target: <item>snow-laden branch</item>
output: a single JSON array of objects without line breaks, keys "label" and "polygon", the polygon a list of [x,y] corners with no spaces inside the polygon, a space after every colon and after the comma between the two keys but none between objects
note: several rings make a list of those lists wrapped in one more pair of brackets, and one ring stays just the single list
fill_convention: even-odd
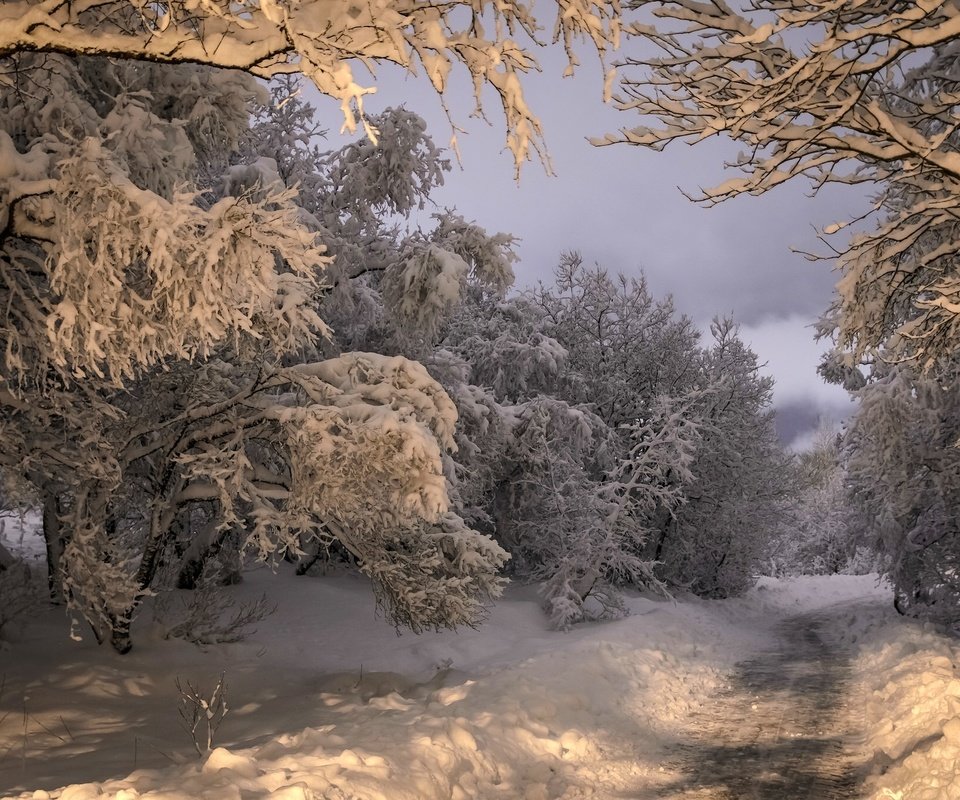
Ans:
[{"label": "snow-laden branch", "polygon": [[[194,63],[244,71],[261,78],[301,72],[322,92],[340,101],[346,129],[353,132],[360,123],[374,140],[378,134],[363,116],[363,99],[376,88],[359,84],[354,73],[356,65],[371,68],[378,62],[390,62],[416,73],[421,68],[436,91],[443,94],[454,66],[466,68],[479,106],[485,85],[495,90],[505,115],[508,147],[519,165],[534,151],[543,154],[541,125],[525,101],[521,85],[523,75],[539,68],[533,54],[516,40],[522,33],[535,49],[543,21],[534,15],[531,3],[522,0],[424,3],[413,0],[370,0],[361,3],[344,0],[250,0],[238,4],[227,0],[174,0],[157,4],[140,0],[85,0],[79,3],[60,0],[3,0],[0,4],[0,60],[29,52],[94,55],[168,63]],[[587,38],[602,56],[619,44],[620,0],[558,0],[553,33],[567,48],[571,70],[576,62],[572,46],[576,38]]]},{"label": "snow-laden branch", "polygon": [[[960,193],[960,20],[952,3],[894,4],[885,2],[839,3],[828,0],[751,0],[741,11],[719,0],[634,0],[628,7],[653,14],[657,24],[633,23],[624,32],[656,47],[659,56],[626,59],[618,106],[656,120],[605,138],[601,143],[625,142],[659,150],[678,140],[693,144],[713,136],[726,136],[745,148],[732,165],[740,174],[693,197],[708,206],[744,194],[759,195],[800,176],[811,179],[815,192],[828,183],[878,185],[878,230],[857,236],[839,252],[843,277],[829,323],[851,364],[884,346],[888,356],[915,359],[927,368],[952,355],[960,338],[960,301],[955,260],[957,232],[952,210]],[[826,236],[845,226],[837,224],[824,230]]]},{"label": "snow-laden branch", "polygon": [[[43,347],[50,362],[73,376],[96,375],[116,381],[133,376],[140,367],[172,356],[188,358],[204,354],[227,338],[250,335],[286,351],[328,329],[309,304],[319,284],[318,271],[330,260],[318,238],[299,225],[299,209],[293,202],[296,192],[274,185],[261,195],[227,196],[206,210],[195,202],[195,195],[182,189],[169,199],[134,185],[100,141],[89,137],[55,163],[40,143],[23,156],[17,153],[9,136],[0,130],[0,229],[9,238],[42,243],[48,255],[38,263],[43,269],[20,292],[20,302],[5,309],[6,366],[13,371],[25,367],[18,352],[25,347]],[[8,287],[15,291],[24,269],[23,257],[0,262]],[[262,268],[282,258],[284,271]],[[48,297],[37,290],[45,284]],[[31,321],[17,324],[25,314]]]}]

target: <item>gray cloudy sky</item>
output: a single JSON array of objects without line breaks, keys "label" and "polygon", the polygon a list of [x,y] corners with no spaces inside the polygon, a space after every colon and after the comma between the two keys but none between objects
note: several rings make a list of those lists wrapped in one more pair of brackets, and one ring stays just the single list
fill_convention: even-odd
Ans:
[{"label": "gray cloudy sky", "polygon": [[[822,383],[815,371],[822,345],[814,344],[809,326],[828,305],[835,279],[828,262],[810,263],[789,248],[822,251],[813,229],[850,216],[865,202],[858,195],[835,188],[809,199],[806,183],[789,184],[763,197],[744,197],[713,208],[702,208],[683,197],[678,186],[689,192],[724,181],[723,160],[737,154],[731,143],[713,139],[693,147],[675,144],[661,154],[625,145],[594,147],[586,139],[639,123],[637,115],[603,106],[600,72],[587,58],[575,79],[561,79],[563,63],[548,64],[526,84],[528,102],[542,121],[556,177],[547,176],[539,163],[527,163],[518,186],[514,179],[512,157],[503,148],[503,129],[495,98],[490,98],[486,109],[493,125],[468,117],[472,107],[469,85],[452,86],[448,100],[456,122],[467,130],[458,137],[464,167],[449,173],[445,186],[433,195],[439,205],[452,207],[489,230],[509,232],[520,238],[517,277],[520,287],[548,279],[561,251],[580,250],[585,261],[630,274],[642,270],[656,295],[673,294],[677,307],[706,329],[715,314],[732,314],[743,326],[743,334],[777,381],[775,394],[780,432],[785,441],[800,447],[821,416],[837,420],[852,409],[845,391]],[[386,70],[377,74],[378,93],[366,103],[371,111],[402,103],[425,118],[437,144],[447,144],[451,131],[437,99],[425,81]],[[329,144],[339,146],[337,104],[311,98],[331,127]]]}]

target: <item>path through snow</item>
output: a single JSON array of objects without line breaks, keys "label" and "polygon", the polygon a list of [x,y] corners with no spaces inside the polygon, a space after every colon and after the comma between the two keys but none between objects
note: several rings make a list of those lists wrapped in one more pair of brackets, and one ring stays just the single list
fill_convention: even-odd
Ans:
[{"label": "path through snow", "polygon": [[[852,653],[828,632],[838,621],[838,609],[790,616],[776,624],[774,646],[739,663],[725,692],[689,720],[692,741],[678,744],[675,766],[683,778],[662,790],[661,797],[745,800],[842,800],[859,797],[857,769],[862,759],[863,721],[862,704],[855,702],[855,690],[851,683]],[[844,616],[851,612],[848,604],[840,606]]]},{"label": "path through snow", "polygon": [[[892,618],[888,591],[869,576],[762,580],[745,597],[726,601],[628,599],[631,616],[614,622],[578,626],[568,634],[548,631],[533,588],[513,586],[480,629],[399,637],[377,617],[369,585],[356,576],[307,579],[255,569],[232,592],[247,601],[265,592],[279,609],[247,642],[199,649],[161,638],[162,628],[142,620],[136,649],[122,658],[90,641],[70,642],[62,609],[39,610],[15,642],[0,645],[0,797],[34,800],[629,800],[889,800],[960,800],[960,660],[956,642],[928,626]],[[218,733],[219,747],[200,760],[180,726],[175,678],[206,686],[226,669],[232,709]],[[854,778],[861,770],[872,775],[861,785]]]}]

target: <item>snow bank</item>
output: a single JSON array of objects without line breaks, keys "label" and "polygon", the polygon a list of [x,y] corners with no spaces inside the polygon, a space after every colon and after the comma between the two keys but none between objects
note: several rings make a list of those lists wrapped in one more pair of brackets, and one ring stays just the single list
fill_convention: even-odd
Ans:
[{"label": "snow bank", "polygon": [[875,617],[861,626],[859,655],[856,662],[856,671],[865,699],[866,743],[870,772],[865,797],[875,800],[954,800],[960,797],[960,675],[956,672],[960,658],[960,642],[937,631],[934,626],[906,620]]},{"label": "snow bank", "polygon": [[[692,710],[722,687],[747,635],[739,633],[706,605],[630,599],[632,616],[616,622],[578,626],[568,634],[548,630],[533,589],[513,586],[480,629],[401,636],[376,616],[369,585],[357,577],[299,579],[258,570],[236,590],[251,598],[266,590],[280,606],[249,641],[202,651],[142,634],[135,652],[120,658],[90,642],[68,643],[57,611],[36,622],[3,669],[8,677],[0,708],[27,706],[31,731],[23,759],[0,760],[0,787],[21,798],[195,800],[340,798],[406,800],[466,798],[571,798],[630,796],[677,777],[661,764],[664,747],[681,736]],[[226,669],[230,711],[217,734],[218,747],[200,762],[191,756],[192,742],[177,726],[175,676],[205,684],[218,669]],[[22,713],[15,728],[0,726],[0,753],[21,747]]]},{"label": "snow bank", "polygon": [[743,602],[779,613],[793,608],[804,611],[832,608],[835,624],[831,632],[855,652],[853,681],[862,700],[866,779],[863,800],[959,800],[960,788],[960,643],[933,625],[900,618],[892,608],[889,588],[874,576],[820,576],[786,580],[762,579]]},{"label": "snow bank", "polygon": [[584,797],[629,790],[655,770],[658,737],[669,732],[669,722],[688,711],[688,697],[703,697],[715,679],[711,671],[680,665],[676,657],[654,649],[640,654],[632,647],[599,641],[582,643],[557,655],[542,656],[484,678],[466,679],[459,675],[448,685],[396,686],[387,675],[372,675],[354,684],[304,697],[329,724],[278,735],[256,748],[215,749],[200,765],[138,772],[123,780],[72,787],[60,799],[81,800],[100,796],[173,800],[262,797],[302,800],[315,797],[405,800],[443,800],[480,797],[529,798]]},{"label": "snow bank", "polygon": [[[569,634],[549,631],[530,587],[511,587],[479,630],[399,636],[377,616],[368,584],[357,576],[310,579],[258,570],[234,590],[247,599],[266,592],[279,608],[249,641],[202,650],[142,633],[136,651],[122,658],[89,642],[67,643],[61,611],[44,613],[0,659],[5,680],[0,705],[0,790],[6,797],[69,800],[320,800],[430,800],[651,797],[682,779],[665,755],[675,743],[691,741],[694,713],[728,687],[735,662],[768,645],[778,619],[797,613],[828,611],[839,636],[855,651],[854,682],[864,710],[867,783],[862,797],[872,800],[956,800],[960,795],[960,677],[956,674],[960,645],[928,626],[901,620],[890,610],[889,591],[872,576],[762,580],[745,597],[720,603],[686,598],[676,603],[632,597],[630,618],[603,624],[578,625]],[[198,761],[177,716],[176,676],[206,685],[221,670],[226,670],[230,711],[217,733],[216,749]]]}]

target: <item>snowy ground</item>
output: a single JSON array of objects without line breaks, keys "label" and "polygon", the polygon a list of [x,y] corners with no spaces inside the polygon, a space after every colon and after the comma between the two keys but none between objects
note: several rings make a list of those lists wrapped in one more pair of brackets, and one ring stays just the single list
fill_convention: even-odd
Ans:
[{"label": "snowy ground", "polygon": [[[673,797],[668,787],[684,785],[683,766],[670,753],[692,736],[697,715],[729,687],[737,663],[769,647],[775,628],[786,618],[819,609],[843,624],[835,632],[854,652],[852,682],[868,726],[861,759],[874,774],[863,787],[862,797],[947,800],[960,797],[960,681],[954,675],[957,645],[922,625],[900,621],[887,612],[886,593],[870,578],[814,578],[783,582],[765,579],[745,598],[725,602],[630,600],[631,617],[615,622],[581,626],[569,633],[548,632],[531,588],[513,587],[478,631],[399,636],[376,615],[370,590],[359,577],[299,578],[262,569],[248,572],[244,584],[232,590],[249,599],[266,592],[278,608],[246,642],[201,649],[161,638],[145,624],[133,653],[120,657],[90,641],[70,642],[61,610],[39,610],[17,639],[0,651],[0,796],[26,798],[187,800],[316,799],[452,800],[464,798],[624,798]],[[199,760],[179,718],[176,678],[210,690],[222,670],[226,675],[229,711],[217,733],[217,750]]]}]

